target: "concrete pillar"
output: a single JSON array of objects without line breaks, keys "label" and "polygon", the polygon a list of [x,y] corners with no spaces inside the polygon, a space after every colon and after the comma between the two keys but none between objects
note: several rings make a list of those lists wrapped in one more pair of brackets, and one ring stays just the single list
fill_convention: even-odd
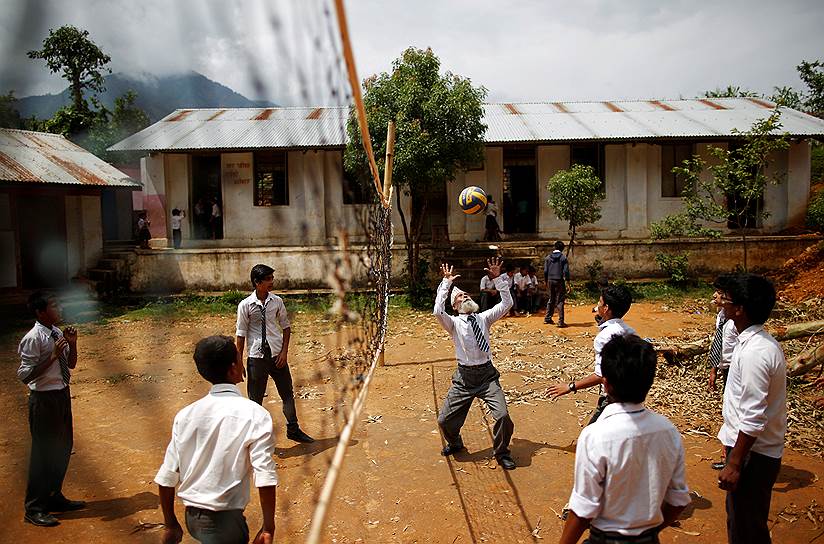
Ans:
[{"label": "concrete pillar", "polygon": [[800,226],[804,224],[806,216],[808,202],[810,194],[810,179],[811,147],[809,141],[799,141],[791,143],[788,153],[787,184],[787,216],[786,220],[787,226]]},{"label": "concrete pillar", "polygon": [[642,238],[648,235],[648,180],[647,176],[648,172],[647,166],[649,145],[642,143],[628,143],[626,147],[626,174],[625,178],[626,188],[626,228],[622,233],[622,237],[633,238]]},{"label": "concrete pillar", "polygon": [[536,151],[537,169],[538,197],[537,207],[538,213],[538,232],[540,237],[555,238],[566,238],[568,229],[568,222],[558,219],[554,209],[548,204],[549,196],[547,185],[551,177],[559,171],[570,168],[570,145],[555,145],[553,146],[538,146]]},{"label": "concrete pillar", "polygon": [[166,175],[165,154],[155,153],[141,159],[141,179],[144,195],[143,202],[144,208],[151,223],[150,232],[153,238],[159,238],[156,243],[164,246],[166,242],[166,219],[167,215],[166,202]]}]

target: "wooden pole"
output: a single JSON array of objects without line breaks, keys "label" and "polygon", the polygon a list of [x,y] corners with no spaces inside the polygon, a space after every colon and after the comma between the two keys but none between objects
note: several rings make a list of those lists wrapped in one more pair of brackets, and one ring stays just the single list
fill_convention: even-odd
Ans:
[{"label": "wooden pole", "polygon": [[391,203],[392,179],[395,137],[395,123],[391,119],[388,124],[387,132],[385,165],[383,189],[383,201]]}]

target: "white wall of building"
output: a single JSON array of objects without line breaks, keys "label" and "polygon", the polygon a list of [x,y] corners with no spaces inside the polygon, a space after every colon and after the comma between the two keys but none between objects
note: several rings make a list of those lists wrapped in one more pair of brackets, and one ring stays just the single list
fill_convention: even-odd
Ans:
[{"label": "white wall of building", "polygon": [[102,235],[102,220],[99,195],[67,195],[65,199],[66,235],[67,251],[67,272],[69,278],[84,274],[90,268],[94,267],[101,257],[103,244]]}]

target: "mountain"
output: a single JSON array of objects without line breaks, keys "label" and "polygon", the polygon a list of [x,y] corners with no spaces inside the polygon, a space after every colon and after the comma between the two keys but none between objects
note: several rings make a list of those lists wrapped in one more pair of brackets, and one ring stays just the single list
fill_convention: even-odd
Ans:
[{"label": "mountain", "polygon": [[[110,110],[114,108],[114,100],[132,89],[137,94],[136,105],[146,112],[152,122],[159,120],[176,109],[185,108],[248,107],[272,107],[277,105],[267,101],[251,100],[223,85],[207,78],[201,74],[193,71],[189,73],[159,77],[150,75],[136,77],[121,73],[108,75],[105,79],[106,92],[99,96],[100,101]],[[70,94],[68,88],[61,93],[24,97],[17,100],[16,106],[22,117],[29,117],[33,115],[40,119],[50,118],[61,107],[70,103]]]}]

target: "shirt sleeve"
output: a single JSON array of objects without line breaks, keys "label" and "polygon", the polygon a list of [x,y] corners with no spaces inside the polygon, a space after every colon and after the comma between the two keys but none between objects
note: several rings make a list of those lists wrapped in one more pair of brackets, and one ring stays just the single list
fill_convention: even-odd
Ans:
[{"label": "shirt sleeve", "polygon": [[594,361],[594,374],[602,378],[601,361],[601,352],[604,346],[611,337],[611,335],[603,335],[599,333],[594,339],[593,344],[595,354]]},{"label": "shirt sleeve", "polygon": [[500,275],[493,280],[496,288],[499,292],[501,300],[494,306],[490,309],[482,313],[488,324],[490,324],[504,316],[508,313],[513,304],[511,293],[507,286],[509,285],[503,275]]},{"label": "shirt sleeve", "polygon": [[279,300],[276,312],[278,322],[281,329],[284,330],[287,328],[290,328],[290,322],[288,317],[288,313],[282,300]]},{"label": "shirt sleeve", "polygon": [[579,518],[594,519],[601,513],[603,499],[606,464],[602,462],[597,453],[597,447],[593,448],[590,443],[588,429],[584,429],[579,438],[576,449],[573,490],[569,499],[569,507]]},{"label": "shirt sleeve", "polygon": [[677,441],[678,447],[678,456],[674,472],[664,497],[664,502],[676,507],[686,506],[691,503],[691,498],[689,494],[689,489],[686,483],[685,468],[685,452],[680,434],[675,430],[673,430],[673,440]]},{"label": "shirt sleeve", "polygon": [[433,313],[446,331],[452,333],[454,330],[454,324],[451,317],[445,311],[445,302],[452,282],[444,278],[439,285],[437,290],[435,303]]},{"label": "shirt sleeve", "polygon": [[746,358],[741,365],[742,394],[739,400],[739,410],[740,418],[738,431],[757,438],[764,430],[768,421],[766,412],[768,405],[768,395],[771,377],[770,368],[770,352],[749,350],[741,355]]},{"label": "shirt sleeve", "polygon": [[261,487],[276,486],[279,482],[275,463],[273,458],[274,454],[274,438],[272,432],[273,427],[270,414],[267,412],[261,415],[260,419],[253,428],[253,434],[251,437],[249,449],[250,462],[254,476],[255,487]]},{"label": "shirt sleeve", "polygon": [[722,356],[720,366],[720,368],[725,369],[729,368],[732,360],[732,355],[735,347],[738,341],[738,332],[732,320],[728,320],[723,327],[722,348]]},{"label": "shirt sleeve", "polygon": [[26,335],[19,345],[18,352],[21,360],[20,365],[17,371],[17,376],[23,383],[28,384],[31,380],[31,375],[40,360],[42,351],[41,343],[35,338]]},{"label": "shirt sleeve", "polygon": [[176,487],[180,480],[179,467],[179,454],[177,448],[177,432],[178,422],[176,417],[172,430],[172,437],[167,447],[163,462],[159,470],[156,475],[154,480],[158,485],[166,487]]},{"label": "shirt sleeve", "polygon": [[241,301],[238,305],[237,311],[236,336],[245,338],[247,334],[249,322],[248,312],[246,310],[246,305],[245,301]]}]

